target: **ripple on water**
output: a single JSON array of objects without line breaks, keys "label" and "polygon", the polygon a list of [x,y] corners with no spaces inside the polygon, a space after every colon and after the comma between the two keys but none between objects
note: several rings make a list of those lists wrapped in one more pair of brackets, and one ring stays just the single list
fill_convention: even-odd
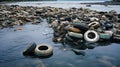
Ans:
[{"label": "ripple on water", "polygon": [[25,58],[21,58],[23,59],[18,59],[11,62],[8,62],[4,64],[3,62],[1,65],[1,67],[8,67],[12,66],[17,67],[46,67],[44,63],[39,59],[32,59],[26,58],[28,59]]},{"label": "ripple on water", "polygon": [[[75,67],[72,63],[61,61],[54,61],[50,66],[51,67]],[[49,67],[49,66],[48,66],[48,67]]]}]

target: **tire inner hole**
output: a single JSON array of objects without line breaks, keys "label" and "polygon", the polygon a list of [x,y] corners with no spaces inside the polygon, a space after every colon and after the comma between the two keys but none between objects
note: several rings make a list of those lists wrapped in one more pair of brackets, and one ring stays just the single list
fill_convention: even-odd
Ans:
[{"label": "tire inner hole", "polygon": [[42,50],[47,50],[49,48],[46,46],[41,46],[37,49]]},{"label": "tire inner hole", "polygon": [[92,39],[95,38],[95,33],[91,32],[89,34],[88,32],[88,37]]}]

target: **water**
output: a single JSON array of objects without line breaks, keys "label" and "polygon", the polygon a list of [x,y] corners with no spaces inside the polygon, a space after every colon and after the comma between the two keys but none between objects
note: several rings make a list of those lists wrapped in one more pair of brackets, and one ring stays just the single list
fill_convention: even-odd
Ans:
[{"label": "water", "polygon": [[[64,45],[60,43],[56,43],[52,42],[52,37],[53,35],[48,33],[50,33],[53,32],[51,28],[48,28],[48,25],[46,21],[44,21],[37,25],[28,24],[21,26],[16,26],[13,28],[5,28],[1,30],[0,31],[0,67],[120,67],[120,63],[119,65],[120,59],[120,53],[119,55],[120,49],[120,44],[116,43],[98,43],[96,44],[103,45],[105,46],[98,46],[93,49],[89,49],[81,50],[85,52],[85,56],[80,55],[76,55],[73,51],[69,50],[71,47],[71,46],[66,44]],[[22,51],[27,47],[29,43],[33,42],[33,41],[38,44],[43,43],[45,43],[51,45],[53,48],[54,49],[53,54],[51,57],[47,58],[39,58],[28,56],[23,56]],[[38,4],[42,2],[18,2],[16,3],[11,3],[8,5],[13,4],[17,4],[23,6],[37,6],[41,7],[43,6],[47,6],[51,5],[51,6],[67,8],[74,7],[83,7],[87,8],[89,7],[85,7],[85,5],[75,4],[73,3],[72,5],[68,3],[67,6],[65,6],[66,4],[65,3],[61,5],[61,3],[51,4],[47,2],[46,2],[43,4]],[[120,6],[109,6],[107,7],[100,5],[93,6],[89,8],[91,8],[91,9],[104,10],[106,8],[107,11],[114,9],[118,11],[119,12],[120,10],[117,8]],[[20,30],[14,31],[16,29],[20,27],[24,28],[22,29],[24,30]],[[62,7],[64,6],[66,7]],[[104,9],[102,8],[104,7]],[[49,35],[46,35],[47,34]]]},{"label": "water", "polygon": [[81,8],[81,7],[84,8],[88,8],[99,11],[107,11],[114,10],[118,12],[119,13],[120,13],[120,9],[117,8],[120,8],[120,5],[107,5],[109,6],[101,5],[91,5],[91,7],[85,7],[87,6],[83,4],[79,4],[82,3],[95,2],[104,2],[102,1],[29,1],[27,2],[22,2],[10,3],[6,4],[9,5],[14,5],[27,6],[33,6],[37,7],[35,6],[40,7],[48,6],[62,8],[60,7],[67,9],[72,7]]},{"label": "water", "polygon": [[[95,66],[96,67],[110,67],[115,66],[119,67],[120,66],[119,61],[120,63],[120,57],[119,59],[120,53],[119,55],[120,49],[119,51],[120,45],[120,44],[112,43],[106,43],[107,46],[99,46],[93,49],[88,49],[82,50],[85,52],[85,56],[80,55],[76,55],[73,51],[67,49],[71,48],[67,46],[70,46],[68,45],[63,45],[59,43],[57,44],[52,42],[52,34],[45,35],[45,34],[53,32],[51,28],[48,28],[48,26],[46,22],[43,22],[37,25],[27,24],[23,26],[19,26],[23,28],[23,30],[19,30],[15,31],[13,30],[20,27],[16,26],[15,28],[7,28],[0,30],[0,45],[1,43],[0,52],[0,67],[34,67],[57,67],[55,66],[62,67],[81,67],[79,66],[86,67],[91,66],[91,67]],[[44,59],[27,56],[23,56],[22,53],[23,51],[30,42],[32,42],[33,41],[37,43],[37,44],[44,43],[51,45],[53,48],[54,49],[53,54],[50,58],[46,58]],[[104,43],[100,43],[101,45],[105,45]]]}]

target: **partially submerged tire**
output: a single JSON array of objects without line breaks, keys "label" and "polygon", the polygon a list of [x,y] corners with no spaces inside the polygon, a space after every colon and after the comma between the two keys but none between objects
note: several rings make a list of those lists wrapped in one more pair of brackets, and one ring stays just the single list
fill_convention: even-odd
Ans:
[{"label": "partially submerged tire", "polygon": [[80,33],[68,32],[68,35],[72,37],[79,38],[83,38],[83,35]]},{"label": "partially submerged tire", "polygon": [[111,35],[109,36],[113,36],[113,31],[104,31],[105,33]]},{"label": "partially submerged tire", "polygon": [[113,35],[112,39],[114,39],[111,41],[116,42],[120,43],[120,30],[116,30],[116,31]]},{"label": "partially submerged tire", "polygon": [[72,43],[73,40],[70,36],[69,37],[67,33],[65,36],[65,38],[67,41],[71,41]]},{"label": "partially submerged tire", "polygon": [[29,43],[31,44],[26,48],[25,49],[23,52],[23,55],[33,55],[34,54],[34,50],[36,47],[36,46],[35,42],[31,42],[33,43]]},{"label": "partially submerged tire", "polygon": [[39,46],[38,44],[34,51],[35,55],[39,57],[48,57],[52,55],[53,54],[53,50],[52,46],[45,44],[40,44]]},{"label": "partially submerged tire", "polygon": [[112,36],[110,34],[106,33],[100,33],[100,39],[103,39],[107,40],[111,39]]},{"label": "partially submerged tire", "polygon": [[97,32],[93,30],[88,30],[86,33],[85,31],[84,38],[87,42],[93,43],[98,41],[100,37],[99,36]]}]

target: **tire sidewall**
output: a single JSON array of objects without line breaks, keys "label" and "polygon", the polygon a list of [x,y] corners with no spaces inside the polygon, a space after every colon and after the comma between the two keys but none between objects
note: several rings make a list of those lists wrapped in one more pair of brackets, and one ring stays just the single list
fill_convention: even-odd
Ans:
[{"label": "tire sidewall", "polygon": [[[87,30],[89,31],[85,32],[84,37],[85,40],[89,42],[93,42],[91,43],[96,42],[100,39],[98,38],[100,38],[97,32],[93,30]],[[92,39],[88,37],[88,34],[91,33],[91,32],[95,34],[95,37]]]},{"label": "tire sidewall", "polygon": [[[46,57],[47,56],[51,55],[53,53],[53,49],[50,45],[44,44],[40,44],[42,45],[37,45],[35,49],[35,55],[40,56]],[[49,48],[46,50],[39,50],[39,46],[40,48],[41,46],[45,46]]]}]

